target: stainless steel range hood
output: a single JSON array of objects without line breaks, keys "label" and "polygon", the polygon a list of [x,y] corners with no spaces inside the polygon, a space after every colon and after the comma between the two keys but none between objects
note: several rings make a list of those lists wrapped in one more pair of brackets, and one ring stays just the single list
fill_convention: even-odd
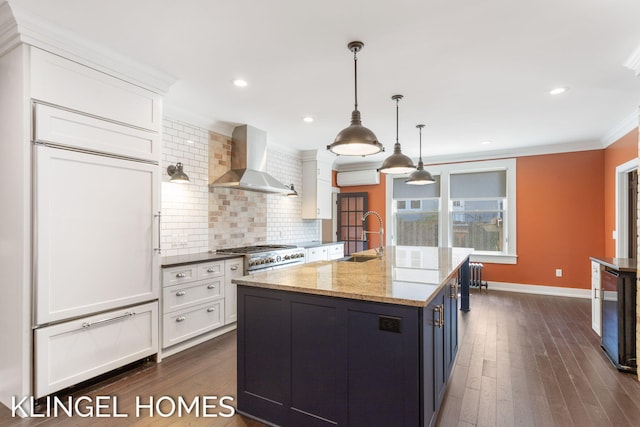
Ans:
[{"label": "stainless steel range hood", "polygon": [[213,187],[224,187],[266,193],[273,193],[288,194],[292,190],[265,172],[266,166],[266,132],[247,125],[235,127],[232,134],[231,169],[208,186]]}]

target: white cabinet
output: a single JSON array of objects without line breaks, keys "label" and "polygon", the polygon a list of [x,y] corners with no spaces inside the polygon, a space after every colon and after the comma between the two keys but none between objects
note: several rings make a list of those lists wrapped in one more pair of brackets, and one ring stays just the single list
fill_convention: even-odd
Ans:
[{"label": "white cabinet", "polygon": [[225,325],[237,321],[237,289],[236,284],[232,283],[232,279],[243,276],[243,258],[239,258],[239,259],[225,260],[224,266],[225,272]]},{"label": "white cabinet", "polygon": [[332,260],[339,259],[344,257],[344,243],[337,243],[332,245],[328,245],[327,248],[328,260]]},{"label": "white cabinet", "polygon": [[160,132],[162,123],[161,106],[161,96],[150,91],[99,71],[36,48],[31,48],[30,63],[31,96],[34,100],[56,105],[112,121],[154,131]]},{"label": "white cabinet", "polygon": [[591,272],[592,304],[592,328],[600,337],[602,332],[601,323],[601,299],[602,295],[601,280],[602,264],[591,260]]},{"label": "white cabinet", "polygon": [[306,249],[306,262],[324,261],[328,260],[328,252],[326,246],[319,246]]},{"label": "white cabinet", "polygon": [[330,244],[306,248],[306,262],[324,261],[331,260],[339,259],[344,257],[344,243],[336,243],[334,244]]},{"label": "white cabinet", "polygon": [[[302,209],[302,219],[331,219],[332,215],[332,208],[331,204],[332,198],[332,169],[330,161],[321,159],[310,159],[311,155],[306,152],[303,155],[302,170],[303,174]],[[315,154],[315,149],[311,151]]]},{"label": "white cabinet", "polygon": [[158,352],[157,301],[142,305],[130,307],[93,316],[36,329],[34,334],[35,352],[35,367],[36,371],[34,396],[38,398],[78,383]]},{"label": "white cabinet", "polygon": [[207,261],[162,269],[162,276],[163,288],[161,305],[162,331],[162,350],[170,349],[164,354],[169,354],[189,347],[209,338],[205,334],[217,330],[236,321],[237,316],[235,284],[230,283],[232,279],[243,275],[243,257],[217,261]]},{"label": "white cabinet", "polygon": [[35,199],[37,207],[34,217],[34,223],[37,229],[35,279],[36,324],[41,325],[159,298],[158,256],[153,249],[157,247],[158,223],[154,215],[158,210],[158,167],[151,164],[40,146],[35,146]]}]

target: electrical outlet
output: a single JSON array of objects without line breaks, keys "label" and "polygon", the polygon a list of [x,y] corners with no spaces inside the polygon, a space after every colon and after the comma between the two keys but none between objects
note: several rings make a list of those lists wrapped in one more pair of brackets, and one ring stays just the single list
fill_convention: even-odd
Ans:
[{"label": "electrical outlet", "polygon": [[562,269],[556,269],[555,273],[556,275],[556,277],[562,277],[563,273]]}]

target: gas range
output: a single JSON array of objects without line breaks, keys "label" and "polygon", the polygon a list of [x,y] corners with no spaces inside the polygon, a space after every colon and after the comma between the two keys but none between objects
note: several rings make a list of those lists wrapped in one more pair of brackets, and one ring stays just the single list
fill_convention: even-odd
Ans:
[{"label": "gas range", "polygon": [[305,249],[292,245],[257,245],[255,246],[249,246],[217,250],[216,253],[229,254],[241,254],[245,256],[244,265],[245,274],[250,274],[289,266],[304,263],[305,257]]}]

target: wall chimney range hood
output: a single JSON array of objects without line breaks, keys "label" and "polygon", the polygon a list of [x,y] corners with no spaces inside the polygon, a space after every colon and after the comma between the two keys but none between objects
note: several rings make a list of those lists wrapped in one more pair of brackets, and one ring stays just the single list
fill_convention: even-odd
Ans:
[{"label": "wall chimney range hood", "polygon": [[267,143],[266,132],[248,125],[235,127],[232,134],[231,169],[208,186],[213,187],[223,187],[257,192],[268,193],[288,194],[291,190],[272,176],[266,173],[266,147]]}]

